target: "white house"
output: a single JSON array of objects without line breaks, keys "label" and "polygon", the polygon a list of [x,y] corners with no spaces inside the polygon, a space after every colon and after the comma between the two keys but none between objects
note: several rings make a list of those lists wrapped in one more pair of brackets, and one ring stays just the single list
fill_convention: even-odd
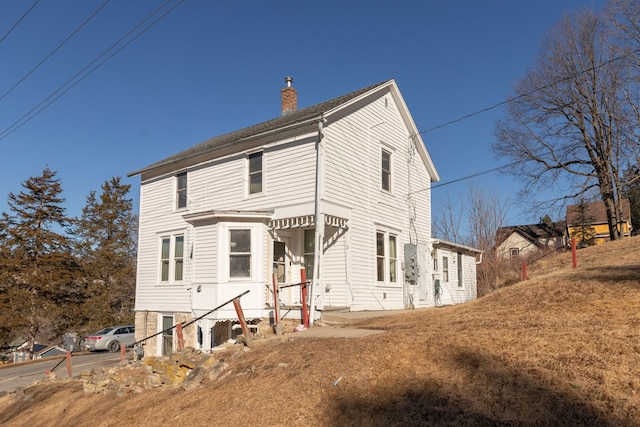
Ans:
[{"label": "white house", "polygon": [[[297,93],[288,77],[281,94],[283,116],[208,140],[128,175],[141,175],[138,263],[136,297],[136,339],[153,335],[174,324],[203,317],[184,330],[186,343],[206,350],[230,337],[237,317],[232,303],[210,313],[209,311],[245,292],[240,301],[246,319],[263,329],[274,314],[272,274],[277,276],[284,316],[300,319],[301,286],[283,286],[300,282],[303,267],[311,281],[311,323],[326,310],[382,310],[427,307],[436,305],[431,236],[430,185],[440,179],[394,79],[389,80],[304,109],[297,110]],[[174,347],[173,333],[167,331],[147,341],[146,354],[163,354]],[[475,299],[475,271],[466,296],[451,302]]]}]

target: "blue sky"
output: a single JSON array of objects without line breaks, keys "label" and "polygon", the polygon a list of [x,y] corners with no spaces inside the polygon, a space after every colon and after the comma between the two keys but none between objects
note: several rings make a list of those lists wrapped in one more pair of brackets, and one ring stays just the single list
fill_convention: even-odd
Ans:
[{"label": "blue sky", "polygon": [[[504,101],[516,81],[534,64],[537,50],[547,31],[565,14],[584,7],[601,8],[604,0],[370,1],[241,1],[169,0],[164,12],[175,6],[171,12],[14,132],[5,132],[22,117],[68,81],[166,1],[112,0],[57,52],[0,101],[0,146],[2,154],[0,173],[0,211],[7,211],[6,195],[22,191],[21,183],[48,165],[61,178],[68,215],[78,216],[89,192],[113,176],[123,176],[123,182],[132,184],[132,194],[137,208],[139,177],[126,178],[126,174],[216,135],[228,132],[280,116],[280,93],[286,75],[294,77],[299,109],[394,77],[421,132]],[[28,73],[103,4],[106,0],[41,0],[0,44],[0,97]],[[505,162],[495,159],[490,150],[495,122],[504,112],[497,108],[422,135],[443,183],[497,167]],[[476,187],[513,201],[519,186],[512,178],[489,173],[473,180]],[[4,36],[36,0],[8,0],[0,2],[0,39]],[[468,192],[468,181],[432,189],[434,211],[445,198],[458,202]],[[539,217],[523,205],[509,207],[508,224],[536,222]]]}]

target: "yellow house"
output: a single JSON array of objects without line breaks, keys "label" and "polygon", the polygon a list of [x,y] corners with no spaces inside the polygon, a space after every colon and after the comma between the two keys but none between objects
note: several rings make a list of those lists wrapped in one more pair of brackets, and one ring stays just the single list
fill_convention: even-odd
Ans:
[{"label": "yellow house", "polygon": [[[594,239],[596,244],[600,244],[610,240],[609,230],[605,206],[604,202],[586,203],[587,208],[586,217],[592,219],[589,225],[594,229],[595,233]],[[617,225],[620,232],[624,237],[629,237],[632,229],[631,222],[631,218],[630,203],[628,199],[620,199],[620,207],[621,211],[617,219]],[[570,238],[579,226],[576,222],[579,210],[579,205],[568,205],[566,213],[566,219],[568,235]]]}]

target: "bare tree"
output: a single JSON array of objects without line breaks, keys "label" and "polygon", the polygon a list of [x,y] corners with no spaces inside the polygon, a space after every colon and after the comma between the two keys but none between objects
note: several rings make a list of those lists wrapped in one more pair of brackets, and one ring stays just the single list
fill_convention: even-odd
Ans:
[{"label": "bare tree", "polygon": [[619,194],[620,169],[632,145],[630,128],[637,123],[630,115],[623,96],[626,67],[624,61],[617,60],[608,42],[609,33],[601,18],[587,9],[572,16],[567,16],[550,32],[541,49],[535,67],[515,85],[515,95],[509,104],[506,118],[496,123],[496,141],[492,147],[499,156],[514,161],[518,166],[510,170],[524,183],[523,193],[534,194],[536,190],[548,189],[553,185],[566,185],[570,192],[551,201],[563,203],[571,199],[577,199],[595,189],[605,204],[611,240],[619,238],[616,225],[620,221]]},{"label": "bare tree", "polygon": [[[458,206],[448,198],[441,205],[439,211],[434,215],[433,226],[434,235],[450,241],[463,244],[477,248],[483,251],[483,260],[477,269],[477,282],[478,296],[486,295],[500,286],[500,277],[504,271],[505,263],[498,255],[495,247],[497,232],[504,224],[508,210],[508,200],[503,200],[500,194],[488,192],[470,183],[465,200]],[[461,226],[465,226],[465,230],[461,230]]]}]

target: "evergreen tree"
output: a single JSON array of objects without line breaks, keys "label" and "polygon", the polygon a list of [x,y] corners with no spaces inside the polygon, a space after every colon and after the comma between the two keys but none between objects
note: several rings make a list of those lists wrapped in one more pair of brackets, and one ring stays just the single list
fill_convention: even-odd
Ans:
[{"label": "evergreen tree", "polygon": [[98,197],[93,190],[88,196],[80,218],[75,221],[74,232],[76,240],[76,254],[81,265],[89,296],[82,307],[86,320],[86,329],[97,329],[109,325],[133,322],[133,313],[135,292],[136,255],[137,233],[137,218],[132,212],[133,201],[127,197],[131,186],[122,184],[118,176],[107,181],[101,186],[102,192]]},{"label": "evergreen tree", "polygon": [[595,238],[596,234],[595,230],[591,225],[595,218],[589,214],[589,210],[588,203],[582,198],[576,208],[576,214],[573,220],[571,237],[575,238],[579,247],[589,246],[595,244]]},{"label": "evergreen tree", "polygon": [[77,288],[76,275],[78,271],[71,255],[69,240],[63,233],[70,223],[61,204],[65,201],[60,196],[62,189],[55,172],[46,167],[40,176],[30,178],[22,184],[23,190],[19,194],[9,193],[8,200],[10,214],[3,213],[0,222],[0,236],[2,247],[0,254],[0,280],[3,290],[0,300],[1,321],[10,330],[13,337],[22,336],[28,339],[31,351],[37,338],[49,341],[62,335],[77,320],[79,303],[82,299],[82,290]]}]

